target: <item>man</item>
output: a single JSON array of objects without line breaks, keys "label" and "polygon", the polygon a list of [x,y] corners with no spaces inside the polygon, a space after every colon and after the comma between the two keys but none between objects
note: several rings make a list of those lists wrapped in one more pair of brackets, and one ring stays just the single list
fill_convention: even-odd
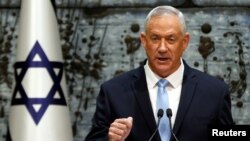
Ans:
[{"label": "man", "polygon": [[[207,141],[209,136],[207,130],[208,125],[219,125],[232,124],[231,106],[230,97],[227,85],[222,81],[203,73],[188,66],[182,58],[182,54],[188,46],[190,36],[186,29],[185,20],[183,14],[178,10],[170,6],[160,6],[153,9],[147,16],[145,24],[145,32],[141,33],[140,38],[146,53],[147,57],[145,65],[116,77],[104,83],[101,87],[99,95],[97,99],[96,110],[94,115],[92,128],[85,140],[90,141],[147,141],[151,138],[156,141],[178,140],[181,141]],[[160,101],[157,97],[158,81],[161,79],[169,81],[165,89],[168,96],[168,107],[164,109],[164,114],[159,116],[163,116],[160,122],[164,122],[167,118],[163,119],[166,114],[166,109],[171,109],[173,115],[166,129],[170,133],[171,139],[162,139],[167,133],[161,134],[160,127],[159,132],[153,133],[157,129],[158,119],[157,115],[158,107],[158,102]],[[171,122],[173,126],[173,133],[171,133]]]}]

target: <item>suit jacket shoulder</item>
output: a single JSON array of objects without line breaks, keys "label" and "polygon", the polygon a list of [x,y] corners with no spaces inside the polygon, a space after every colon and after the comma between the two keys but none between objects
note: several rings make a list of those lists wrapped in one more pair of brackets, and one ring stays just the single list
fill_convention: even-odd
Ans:
[{"label": "suit jacket shoulder", "polygon": [[228,89],[228,85],[226,84],[224,80],[218,77],[214,76],[211,75],[196,69],[190,67],[185,63],[184,62],[185,66],[184,77],[184,82],[186,78],[187,79],[194,79],[198,84],[203,85],[205,86],[203,87],[205,87],[212,88],[210,87],[217,88],[224,88]]}]

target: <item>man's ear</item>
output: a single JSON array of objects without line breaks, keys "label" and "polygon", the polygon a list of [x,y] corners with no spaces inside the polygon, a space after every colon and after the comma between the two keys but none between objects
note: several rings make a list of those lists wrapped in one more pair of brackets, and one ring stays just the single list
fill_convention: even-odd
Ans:
[{"label": "man's ear", "polygon": [[186,49],[187,49],[187,48],[189,44],[190,39],[190,35],[187,31],[184,36],[183,43],[183,48]]},{"label": "man's ear", "polygon": [[140,35],[140,40],[143,47],[145,47],[146,43],[146,33],[145,32],[141,32]]}]

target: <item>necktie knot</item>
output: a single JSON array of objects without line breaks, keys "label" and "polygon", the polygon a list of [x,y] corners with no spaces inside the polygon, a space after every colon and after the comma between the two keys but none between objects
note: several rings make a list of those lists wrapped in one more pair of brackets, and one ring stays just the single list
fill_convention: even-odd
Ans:
[{"label": "necktie knot", "polygon": [[166,79],[160,79],[157,84],[159,86],[157,87],[165,88],[168,82]]}]

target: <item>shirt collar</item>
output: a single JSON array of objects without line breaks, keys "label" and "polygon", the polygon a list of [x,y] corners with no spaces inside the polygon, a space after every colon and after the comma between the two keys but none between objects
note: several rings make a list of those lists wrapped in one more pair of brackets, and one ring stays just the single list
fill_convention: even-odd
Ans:
[{"label": "shirt collar", "polygon": [[[182,59],[181,60],[181,64],[177,70],[166,78],[173,88],[175,88],[182,84],[184,71],[184,67]],[[150,89],[155,87],[157,82],[162,78],[160,77],[152,71],[148,64],[148,60],[144,66],[145,74],[146,74],[146,78],[148,86],[149,89],[150,87]]]}]

